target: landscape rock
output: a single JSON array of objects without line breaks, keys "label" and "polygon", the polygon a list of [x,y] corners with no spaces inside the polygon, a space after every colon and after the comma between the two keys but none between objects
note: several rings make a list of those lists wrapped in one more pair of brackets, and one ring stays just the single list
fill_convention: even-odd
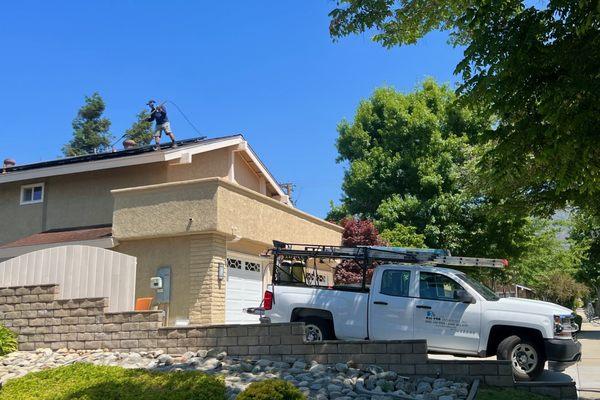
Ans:
[{"label": "landscape rock", "polygon": [[400,376],[392,371],[387,371],[376,365],[372,365],[364,370],[349,367],[345,362],[329,365],[312,362],[308,364],[300,359],[292,363],[282,361],[239,359],[230,357],[224,352],[213,349],[188,352],[181,356],[166,354],[161,351],[143,352],[114,352],[97,350],[87,351],[41,349],[30,352],[16,352],[0,358],[0,385],[31,372],[82,362],[98,365],[119,366],[130,369],[144,369],[168,372],[196,370],[222,377],[227,388],[227,395],[230,400],[235,399],[250,383],[273,378],[284,379],[299,388],[309,400],[463,400],[467,398],[469,388],[468,384],[458,379],[453,381],[441,378],[423,377],[416,380]]}]

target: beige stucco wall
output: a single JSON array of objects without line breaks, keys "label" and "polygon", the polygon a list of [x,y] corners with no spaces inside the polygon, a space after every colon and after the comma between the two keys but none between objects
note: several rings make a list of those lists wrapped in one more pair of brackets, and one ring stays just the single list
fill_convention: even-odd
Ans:
[{"label": "beige stucco wall", "polygon": [[217,179],[210,179],[200,184],[196,181],[188,181],[155,185],[114,191],[113,236],[119,239],[133,239],[162,236],[173,236],[211,231],[216,231],[217,225]]},{"label": "beige stucco wall", "polygon": [[171,266],[171,301],[168,306],[168,324],[173,325],[177,319],[183,320],[189,319],[191,324],[216,324],[225,322],[225,301],[226,279],[219,281],[217,272],[219,263],[225,263],[225,236],[216,234],[204,234],[166,238],[123,241],[113,250],[137,257],[136,298],[145,297],[155,297],[155,291],[150,288],[150,278],[155,275],[159,267]]},{"label": "beige stucco wall", "polygon": [[296,243],[340,244],[343,228],[322,220],[274,200],[268,198],[238,185],[233,185],[222,181],[218,190],[218,230],[222,232],[231,232],[232,228],[236,229],[236,234],[244,238],[272,245],[273,240]]},{"label": "beige stucco wall", "polygon": [[176,319],[187,319],[191,300],[187,294],[190,290],[190,237],[179,237],[175,238],[167,238],[127,241],[123,241],[113,250],[137,257],[136,288],[136,297],[155,297],[155,290],[150,288],[150,278],[156,275],[158,268],[167,266],[171,266],[171,299],[168,316],[169,324],[173,325]]},{"label": "beige stucco wall", "polygon": [[[202,324],[224,323],[225,319],[226,278],[222,281],[217,280],[218,263],[223,263],[227,274],[226,261],[228,251],[257,256],[272,247],[272,240],[281,240],[290,242],[340,244],[342,227],[328,223],[241,186],[218,178],[209,178],[189,181],[168,183],[113,191],[115,206],[113,221],[113,234],[121,244],[117,250],[126,249],[127,254],[139,255],[138,263],[140,295],[147,293],[149,278],[163,260],[175,259],[172,264],[188,262],[187,272],[183,266],[177,269],[182,274],[174,279],[175,283],[183,276],[189,281],[180,285],[182,291],[173,291],[173,298],[186,298],[173,305],[169,322],[173,324],[175,313],[183,316],[186,312],[191,323]],[[263,284],[270,284],[272,272],[269,259],[265,259],[263,273]],[[158,258],[154,256],[154,251],[148,251],[147,246],[153,243],[161,243],[158,247],[163,254]],[[168,243],[184,243],[189,248],[163,246],[161,236]],[[330,275],[330,269],[320,268],[324,272]],[[242,239],[232,241],[237,235]]]},{"label": "beige stucco wall", "polygon": [[235,153],[234,172],[234,178],[237,183],[252,190],[259,192],[260,188],[259,178],[249,166],[238,151]]},{"label": "beige stucco wall", "polygon": [[302,243],[340,244],[342,228],[322,220],[236,184],[217,178],[195,180],[112,191],[115,198],[115,208],[113,220],[113,234],[118,240],[136,239],[148,237],[181,235],[208,232],[218,232],[228,235],[237,235],[247,240],[271,246],[273,240]]},{"label": "beige stucco wall", "polygon": [[9,183],[0,186],[0,244],[12,241],[31,234],[40,231],[43,223],[45,204],[41,203],[20,206],[20,191],[21,183]]},{"label": "beige stucco wall", "polygon": [[[51,229],[77,227],[112,223],[114,202],[110,190],[202,178],[215,177],[223,178],[228,176],[231,147],[193,155],[191,164],[178,164],[174,162],[156,163],[57,176],[28,181],[0,184],[0,245],[32,234]],[[44,203],[20,206],[20,189],[22,185],[41,182],[45,184]],[[254,174],[244,161],[240,159],[235,171],[240,178],[240,183],[258,191],[256,182],[249,178]]]}]

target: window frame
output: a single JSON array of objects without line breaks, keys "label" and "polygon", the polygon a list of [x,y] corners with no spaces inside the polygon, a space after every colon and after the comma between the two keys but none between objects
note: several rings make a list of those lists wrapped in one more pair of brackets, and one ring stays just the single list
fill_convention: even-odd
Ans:
[{"label": "window frame", "polygon": [[[26,205],[43,203],[45,198],[45,184],[46,183],[42,182],[35,183],[26,185],[22,185],[20,189],[19,196],[20,205]],[[37,200],[33,200],[34,189],[37,187],[41,187],[41,199]],[[24,192],[28,189],[32,189],[32,200],[24,200]]]},{"label": "window frame", "polygon": [[425,297],[421,296],[421,274],[426,273],[424,274],[438,275],[446,278],[452,281],[456,284],[463,290],[467,291],[469,293],[460,282],[447,275],[436,272],[424,271],[419,271],[418,286],[418,298],[425,300],[437,301],[456,302],[460,302],[460,299],[437,298]]},{"label": "window frame", "polygon": [[[379,288],[379,294],[381,295],[393,297],[398,297],[411,298],[410,294],[412,281],[413,278],[412,271],[408,269],[394,269],[390,268],[384,270],[381,275],[380,283]],[[395,295],[383,292],[383,281],[384,275],[389,272],[394,273],[408,273],[408,280],[407,295]]]}]

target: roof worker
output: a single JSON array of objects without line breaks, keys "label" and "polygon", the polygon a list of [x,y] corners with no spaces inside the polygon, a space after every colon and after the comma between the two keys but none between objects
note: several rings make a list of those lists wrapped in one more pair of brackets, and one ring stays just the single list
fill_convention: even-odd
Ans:
[{"label": "roof worker", "polygon": [[151,112],[150,117],[145,120],[148,121],[155,121],[154,137],[156,145],[153,150],[160,150],[160,141],[163,131],[169,136],[172,142],[172,147],[177,147],[174,135],[171,129],[165,106],[163,104],[155,106],[156,102],[154,100],[150,100],[147,104],[150,108]]}]

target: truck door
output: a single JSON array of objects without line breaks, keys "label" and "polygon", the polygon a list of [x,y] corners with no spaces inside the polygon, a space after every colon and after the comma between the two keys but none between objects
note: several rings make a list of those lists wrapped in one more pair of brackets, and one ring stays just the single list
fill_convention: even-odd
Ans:
[{"label": "truck door", "polygon": [[381,267],[377,268],[382,268],[380,278],[372,284],[369,302],[369,338],[373,340],[392,340],[413,339],[413,312],[415,308],[416,298],[410,296],[414,272],[396,267],[389,268]]},{"label": "truck door", "polygon": [[458,300],[457,291],[466,290],[460,284],[448,276],[437,273],[420,271],[418,281],[419,298],[416,302],[414,316],[414,339],[427,339],[428,348],[435,350],[453,351],[457,353],[476,354],[478,350],[480,337],[480,315],[481,303],[464,303]]}]

